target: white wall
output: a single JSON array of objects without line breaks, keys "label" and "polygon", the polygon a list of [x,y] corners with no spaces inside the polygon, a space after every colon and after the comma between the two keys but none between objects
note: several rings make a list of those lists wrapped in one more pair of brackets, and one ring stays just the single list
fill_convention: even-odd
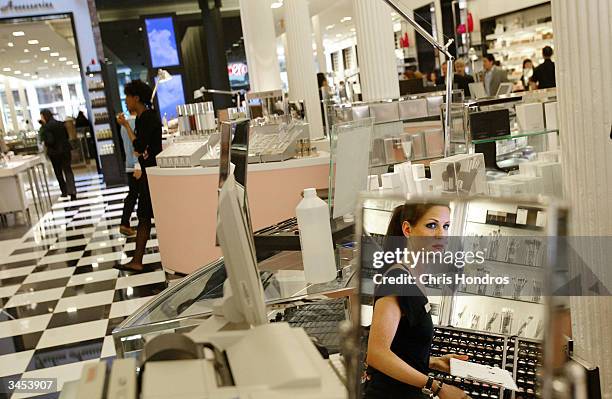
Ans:
[{"label": "white wall", "polygon": [[[2,13],[2,18],[10,18],[36,16],[52,14],[67,13],[73,13],[73,16],[80,55],[82,63],[81,68],[89,65],[92,59],[97,60],[94,38],[87,0],[54,0],[49,2],[54,6],[50,9],[18,11],[12,10]],[[15,5],[24,4],[37,3],[36,1],[28,0],[17,0]]]},{"label": "white wall", "polygon": [[480,20],[502,14],[513,12],[522,9],[541,4],[546,3],[546,0],[468,0],[468,10],[472,13],[474,20],[474,32],[480,32]]}]

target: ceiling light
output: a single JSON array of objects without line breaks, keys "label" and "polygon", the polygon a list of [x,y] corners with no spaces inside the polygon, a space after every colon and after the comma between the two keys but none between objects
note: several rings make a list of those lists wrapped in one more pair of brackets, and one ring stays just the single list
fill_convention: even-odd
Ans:
[{"label": "ceiling light", "polygon": [[326,30],[330,30],[334,28],[336,26],[334,24],[326,26]]},{"label": "ceiling light", "polygon": [[342,36],[342,34],[336,34],[337,39],[338,38],[341,38]]},{"label": "ceiling light", "polygon": [[40,50],[42,52],[50,51],[50,47],[41,47]]},{"label": "ceiling light", "polygon": [[50,56],[53,57],[58,57],[59,55],[59,53],[57,52],[54,52],[50,53]]},{"label": "ceiling light", "polygon": [[45,64],[49,62],[48,61],[47,59],[43,59],[45,60],[43,61]]},{"label": "ceiling light", "polygon": [[13,74],[20,75],[21,73],[21,71],[17,70],[13,72],[15,73]]},{"label": "ceiling light", "polygon": [[11,70],[11,68],[9,67],[5,67],[4,69],[3,67],[3,72],[10,72]]},{"label": "ceiling light", "polygon": [[282,7],[283,6],[283,2],[281,1],[275,1],[271,4],[271,8],[273,9],[277,9]]},{"label": "ceiling light", "polygon": [[72,65],[72,68],[77,69],[79,68],[79,66],[75,64],[76,65]]},{"label": "ceiling light", "polygon": [[29,53],[30,52],[29,49],[25,48],[27,49],[24,49],[24,53]]},{"label": "ceiling light", "polygon": [[24,73],[23,75],[24,77],[28,77],[32,75],[29,73]]},{"label": "ceiling light", "polygon": [[25,36],[25,33],[22,31],[17,31],[12,33],[13,36],[18,37]]},{"label": "ceiling light", "polygon": [[7,43],[8,47],[14,47],[14,43],[10,42]]},{"label": "ceiling light", "polygon": [[355,28],[351,28],[350,31],[352,32],[356,32],[356,29]]},{"label": "ceiling light", "polygon": [[31,39],[33,40],[28,40],[28,44],[33,45],[39,44],[39,41],[35,39]]},{"label": "ceiling light", "polygon": [[68,61],[67,60],[66,65],[72,65],[75,64],[71,61]]},{"label": "ceiling light", "polygon": [[342,23],[347,22],[352,20],[352,17],[348,16],[347,17],[343,17],[340,21]]},{"label": "ceiling light", "polygon": [[59,60],[57,61],[63,62],[67,60],[67,58],[65,57],[61,57],[57,59]]}]

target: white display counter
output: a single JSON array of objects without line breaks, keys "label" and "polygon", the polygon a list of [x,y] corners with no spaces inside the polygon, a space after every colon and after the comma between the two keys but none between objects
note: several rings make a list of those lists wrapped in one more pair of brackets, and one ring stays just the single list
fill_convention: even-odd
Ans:
[{"label": "white display counter", "polygon": [[[166,270],[188,274],[220,257],[222,251],[215,245],[219,167],[165,168],[153,167],[147,169],[162,264]],[[295,159],[279,162],[252,164],[248,165],[247,188],[253,229],[257,230],[271,225],[295,216],[295,208],[301,199],[301,194],[304,188],[312,187],[320,189],[328,187],[329,173],[329,154],[321,151],[317,157]]]},{"label": "white display counter", "polygon": [[[14,212],[26,212],[30,204],[30,200],[26,194],[25,180],[23,175],[27,175],[28,182],[32,191],[33,196],[44,197],[44,190],[46,187],[46,180],[43,182],[39,182],[37,174],[31,173],[31,169],[44,163],[45,159],[41,156],[20,156],[12,158],[5,167],[0,167],[0,214]],[[35,194],[35,189],[38,190]]]}]

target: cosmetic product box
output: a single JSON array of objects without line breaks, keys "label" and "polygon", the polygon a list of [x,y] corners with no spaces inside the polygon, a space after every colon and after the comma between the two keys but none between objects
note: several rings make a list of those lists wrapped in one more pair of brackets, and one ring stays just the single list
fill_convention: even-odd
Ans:
[{"label": "cosmetic product box", "polygon": [[434,161],[430,163],[431,176],[436,190],[447,193],[451,192],[466,195],[484,194],[488,193],[485,170],[484,155],[481,153],[473,154],[460,154]]},{"label": "cosmetic product box", "polygon": [[444,155],[444,132],[440,129],[430,129],[424,131],[425,145],[428,157],[438,157]]},{"label": "cosmetic product box", "polygon": [[383,123],[395,121],[399,121],[399,110],[397,102],[384,102],[380,103],[370,104],[370,116],[375,118],[375,123]]},{"label": "cosmetic product box", "polygon": [[548,102],[544,103],[544,107],[545,123],[547,130],[558,130],[558,117],[557,119],[558,111],[558,104],[555,100],[554,102]]},{"label": "cosmetic product box", "polygon": [[526,194],[535,195],[542,194],[542,189],[544,182],[542,177],[532,176],[528,176],[519,174],[517,175],[511,175],[504,179],[505,180],[515,181],[523,183],[525,186],[524,193]]},{"label": "cosmetic product box", "polygon": [[444,101],[444,97],[442,96],[432,96],[426,98],[427,104],[428,116],[440,116],[441,114],[441,107]]},{"label": "cosmetic product box", "polygon": [[499,179],[487,183],[489,190],[489,195],[496,197],[509,197],[524,194],[526,193],[526,184],[523,182],[507,179]]},{"label": "cosmetic product box", "polygon": [[536,103],[520,104],[516,105],[516,118],[521,132],[536,132],[545,130],[544,111],[542,103]]},{"label": "cosmetic product box", "polygon": [[424,97],[419,99],[406,100],[398,102],[399,108],[399,118],[402,120],[416,119],[420,118],[424,118],[428,116],[428,106],[427,101]]},{"label": "cosmetic product box", "polygon": [[470,131],[472,140],[480,140],[504,136],[511,135],[510,124],[510,117],[508,109],[499,109],[501,110],[483,111],[470,113],[469,117]]}]

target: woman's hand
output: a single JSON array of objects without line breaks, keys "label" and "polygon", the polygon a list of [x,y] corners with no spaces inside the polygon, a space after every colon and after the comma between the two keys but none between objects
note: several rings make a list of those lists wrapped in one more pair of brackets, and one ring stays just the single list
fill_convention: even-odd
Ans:
[{"label": "woman's hand", "polygon": [[430,368],[435,370],[440,371],[447,373],[450,373],[450,359],[453,358],[460,360],[466,361],[470,358],[466,355],[449,354],[439,357],[432,357],[430,360]]},{"label": "woman's hand", "polygon": [[438,394],[438,398],[443,399],[468,399],[470,398],[463,390],[458,388],[451,385],[447,385],[443,385],[441,390]]},{"label": "woman's hand", "polygon": [[117,122],[122,126],[124,126],[129,125],[129,124],[123,112],[122,112],[117,115]]}]

